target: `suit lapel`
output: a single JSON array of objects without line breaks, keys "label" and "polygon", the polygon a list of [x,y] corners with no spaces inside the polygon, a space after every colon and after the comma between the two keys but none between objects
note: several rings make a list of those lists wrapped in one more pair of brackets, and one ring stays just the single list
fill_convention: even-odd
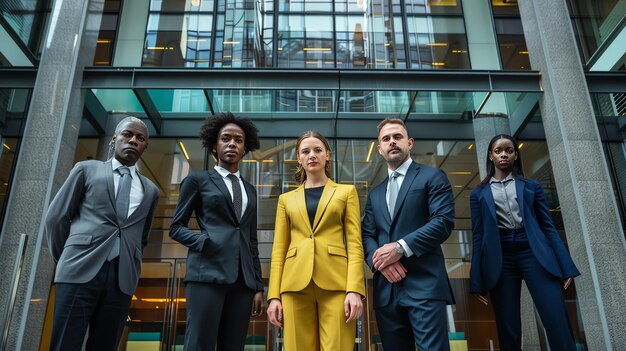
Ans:
[{"label": "suit lapel", "polygon": [[213,170],[209,173],[211,179],[216,186],[222,193],[226,200],[227,205],[234,219],[237,217],[235,213],[234,205],[232,201],[232,197],[230,193],[227,188],[223,178],[217,171]]},{"label": "suit lapel", "polygon": [[116,198],[114,183],[112,166],[112,162],[110,158],[109,160],[103,163],[104,173],[105,171],[107,181],[108,195],[114,210],[115,210],[115,196]]},{"label": "suit lapel", "polygon": [[299,210],[299,212],[302,218],[301,219],[310,229],[312,234],[313,230],[310,224],[311,223],[308,215],[305,195],[304,184],[300,185],[294,192],[294,196],[296,204],[296,206]]},{"label": "suit lapel", "polygon": [[378,192],[372,195],[373,199],[375,200],[373,206],[378,208],[378,211],[382,212],[385,219],[390,225],[391,219],[387,205],[386,192],[389,180],[389,177],[387,177],[383,184],[373,191],[377,191]]},{"label": "suit lapel", "polygon": [[317,207],[313,228],[312,228],[314,233],[324,213],[326,208],[333,196],[336,190],[336,183],[330,180],[328,180],[323,190],[323,192]]},{"label": "suit lapel", "polygon": [[516,177],[515,180],[516,192],[517,196],[517,200],[521,216],[523,216],[524,194],[525,185],[525,181]]},{"label": "suit lapel", "polygon": [[[491,187],[490,183],[488,183],[483,187],[482,191],[483,197],[485,200],[489,209],[489,211],[495,222],[497,223],[497,219],[495,205],[495,201],[492,194]],[[518,197],[519,199],[519,194]]]},{"label": "suit lapel", "polygon": [[251,205],[256,205],[256,197],[255,192],[252,185],[242,179],[243,184],[247,194],[248,202],[245,210],[241,218],[241,222],[243,222],[245,217],[249,216],[249,214],[253,211],[252,209],[256,207]]},{"label": "suit lapel", "polygon": [[412,162],[405,176],[398,194],[395,205],[394,210],[393,218],[395,218],[401,206],[405,199],[409,189],[415,178],[419,172],[420,167],[418,163]]}]

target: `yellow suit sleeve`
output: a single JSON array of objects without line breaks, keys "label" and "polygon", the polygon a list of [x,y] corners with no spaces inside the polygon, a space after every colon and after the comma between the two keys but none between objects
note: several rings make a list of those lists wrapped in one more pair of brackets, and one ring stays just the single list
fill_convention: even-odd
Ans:
[{"label": "yellow suit sleeve", "polygon": [[290,226],[290,220],[287,214],[284,201],[284,197],[282,194],[279,198],[276,214],[273,246],[272,251],[270,269],[270,277],[267,297],[268,301],[272,299],[280,299],[281,283],[286,254],[288,248],[290,244],[290,234],[289,230]]},{"label": "yellow suit sleeve", "polygon": [[346,291],[358,293],[365,298],[364,271],[364,257],[361,234],[360,207],[357,192],[355,187],[351,185],[348,197],[344,220],[344,234],[346,239],[346,243],[348,258],[347,285]]}]

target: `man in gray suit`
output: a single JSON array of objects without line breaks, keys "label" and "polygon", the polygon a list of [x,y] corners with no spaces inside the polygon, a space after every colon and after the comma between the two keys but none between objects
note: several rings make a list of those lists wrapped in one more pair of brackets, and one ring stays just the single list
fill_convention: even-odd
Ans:
[{"label": "man in gray suit", "polygon": [[127,317],[131,299],[139,280],[143,247],[145,247],[160,192],[153,183],[137,171],[135,165],[148,145],[148,129],[142,121],[134,117],[127,117],[118,124],[110,145],[114,148],[114,157],[104,162],[92,160],[77,163],[50,205],[45,221],[45,232],[50,252],[57,265],[55,277],[56,288],[51,350],[80,350],[88,327],[87,350],[116,350]]}]

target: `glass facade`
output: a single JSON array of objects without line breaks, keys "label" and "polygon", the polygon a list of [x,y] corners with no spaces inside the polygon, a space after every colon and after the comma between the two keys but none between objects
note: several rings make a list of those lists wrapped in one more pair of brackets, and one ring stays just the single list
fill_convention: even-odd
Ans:
[{"label": "glass facade", "polygon": [[4,0],[0,2],[0,19],[9,25],[22,43],[27,47],[31,54],[37,57],[40,55],[41,47],[40,47],[47,18],[50,11],[51,1],[47,0]]},{"label": "glass facade", "polygon": [[585,63],[593,56],[597,49],[610,39],[614,31],[622,29],[624,16],[626,12],[626,2],[618,0],[569,0],[568,4],[573,27],[577,36],[579,47],[582,59]]},{"label": "glass facade", "polygon": [[0,193],[0,225],[3,223],[5,211],[9,198],[14,169],[17,162],[17,157],[23,131],[30,94],[30,90],[24,89],[0,89]]},{"label": "glass facade", "polygon": [[462,9],[459,1],[437,1],[413,0],[402,6],[399,0],[387,1],[376,0],[352,1],[260,1],[248,0],[228,2],[222,0],[210,1],[173,0],[151,2],[142,66],[241,68],[266,67],[289,68],[409,69],[469,69],[470,65]]}]

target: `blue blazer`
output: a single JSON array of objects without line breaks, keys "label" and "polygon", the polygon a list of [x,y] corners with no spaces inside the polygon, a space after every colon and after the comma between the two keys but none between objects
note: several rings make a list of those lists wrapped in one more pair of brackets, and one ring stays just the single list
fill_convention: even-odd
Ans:
[{"label": "blue blazer", "polygon": [[[543,190],[539,183],[533,180],[517,177],[515,181],[517,198],[526,234],[532,251],[544,269],[552,275],[563,280],[580,274],[560,237],[554,225],[545,199]],[[478,293],[483,294],[491,290],[497,282],[500,276],[502,268],[502,253],[494,200],[489,183],[477,187],[471,192],[470,199],[473,236],[472,251],[472,263],[470,273],[470,293]]]},{"label": "blue blazer", "polygon": [[[409,296],[414,299],[427,299],[444,300],[450,304],[454,302],[448,279],[443,253],[440,245],[449,237],[454,225],[454,200],[450,184],[444,172],[438,169],[413,162],[409,168],[399,191],[393,216],[389,215],[386,200],[387,179],[373,189],[368,195],[365,212],[362,222],[362,239],[366,263],[374,270],[372,260],[374,251],[385,244],[403,239],[414,253],[411,257],[402,257],[400,261],[408,271],[406,277],[396,284],[401,284]],[[384,307],[391,301],[392,286],[380,272],[374,271],[374,277],[374,308]]]}]

